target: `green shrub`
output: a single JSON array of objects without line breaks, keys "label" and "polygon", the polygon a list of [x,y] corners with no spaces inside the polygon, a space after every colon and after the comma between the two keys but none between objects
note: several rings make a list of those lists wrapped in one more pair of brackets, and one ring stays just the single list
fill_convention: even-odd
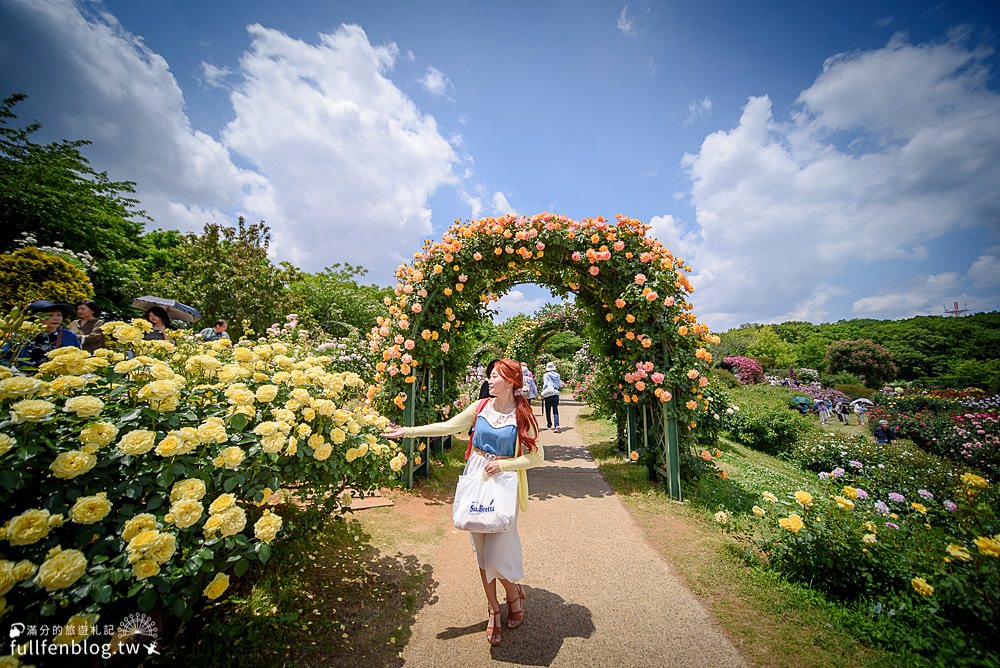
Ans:
[{"label": "green shrub", "polygon": [[834,386],[834,389],[848,395],[851,399],[864,398],[870,398],[876,394],[876,391],[865,387],[864,385],[858,384],[842,384]]},{"label": "green shrub", "polygon": [[732,439],[757,450],[771,454],[781,454],[788,450],[802,434],[816,429],[807,419],[788,408],[788,401],[796,393],[792,389],[768,386],[742,386],[731,391],[731,399],[735,409],[732,413],[727,411],[720,428],[729,434]]},{"label": "green shrub", "polygon": [[718,382],[722,387],[729,388],[734,388],[742,385],[738,379],[731,371],[720,368],[713,368],[711,372],[712,379]]},{"label": "green shrub", "polygon": [[840,372],[829,374],[821,374],[820,381],[823,385],[830,387],[838,385],[863,385],[864,383],[860,377],[852,373],[846,372]]},{"label": "green shrub", "polygon": [[92,297],[95,292],[86,273],[61,257],[41,251],[34,247],[29,246],[10,253],[0,254],[0,307],[4,310],[17,306],[22,306],[39,299],[48,299],[52,301],[71,304]]}]

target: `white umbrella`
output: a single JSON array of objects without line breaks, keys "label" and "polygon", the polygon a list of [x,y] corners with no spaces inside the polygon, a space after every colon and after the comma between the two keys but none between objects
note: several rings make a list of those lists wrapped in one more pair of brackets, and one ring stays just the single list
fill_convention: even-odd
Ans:
[{"label": "white umbrella", "polygon": [[172,320],[179,320],[187,322],[194,322],[201,318],[201,314],[197,309],[177,301],[149,295],[133,299],[132,303],[132,307],[144,311],[152,307],[157,306],[163,308]]},{"label": "white umbrella", "polygon": [[861,403],[869,404],[870,405],[874,405],[874,402],[872,400],[865,398],[860,398],[853,401],[852,401],[850,405],[853,406],[856,404]]}]

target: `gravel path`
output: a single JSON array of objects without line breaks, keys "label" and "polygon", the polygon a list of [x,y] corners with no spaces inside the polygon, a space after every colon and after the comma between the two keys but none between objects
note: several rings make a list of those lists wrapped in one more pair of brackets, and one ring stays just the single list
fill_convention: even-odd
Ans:
[{"label": "gravel path", "polygon": [[[504,629],[502,646],[490,649],[485,638],[487,607],[467,533],[450,529],[433,562],[433,576],[438,582],[435,598],[418,613],[412,636],[403,653],[405,665],[446,667],[503,664],[582,667],[653,666],[742,666],[746,663],[698,599],[684,585],[672,568],[647,544],[636,524],[602,477],[574,427],[581,405],[564,401],[560,411],[566,432],[542,431],[546,465],[529,471],[531,498],[528,512],[519,519],[525,566],[526,620],[518,630]],[[450,526],[450,505],[441,510],[441,522]]]}]

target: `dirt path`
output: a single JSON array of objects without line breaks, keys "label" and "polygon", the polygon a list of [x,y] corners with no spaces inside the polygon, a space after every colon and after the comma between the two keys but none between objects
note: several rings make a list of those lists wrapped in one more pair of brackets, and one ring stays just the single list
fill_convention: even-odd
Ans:
[{"label": "dirt path", "polygon": [[449,530],[434,559],[435,598],[418,613],[412,636],[402,655],[407,666],[476,666],[496,663],[536,666],[742,666],[746,663],[697,598],[689,591],[669,565],[645,541],[640,530],[600,474],[574,427],[580,405],[564,401],[561,410],[564,433],[541,432],[547,463],[529,472],[531,507],[519,520],[525,563],[526,621],[517,631],[504,630],[502,646],[490,649],[485,639],[487,607],[467,534],[450,528],[450,506],[442,505],[440,521]]}]

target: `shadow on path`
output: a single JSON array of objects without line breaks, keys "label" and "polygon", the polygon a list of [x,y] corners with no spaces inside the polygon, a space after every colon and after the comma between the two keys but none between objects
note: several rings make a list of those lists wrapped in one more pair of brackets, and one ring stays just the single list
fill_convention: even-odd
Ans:
[{"label": "shadow on path", "polygon": [[[489,648],[492,659],[520,665],[548,666],[555,660],[566,638],[589,638],[595,631],[591,611],[582,605],[567,602],[557,594],[540,588],[526,586],[525,621],[517,630],[503,629],[503,642],[499,647]],[[439,640],[451,640],[472,634],[480,635],[482,644],[487,645],[485,634],[487,624],[485,608],[483,621],[473,625],[462,627],[450,627],[436,635]],[[543,624],[531,624],[534,619],[544,620]]]}]

